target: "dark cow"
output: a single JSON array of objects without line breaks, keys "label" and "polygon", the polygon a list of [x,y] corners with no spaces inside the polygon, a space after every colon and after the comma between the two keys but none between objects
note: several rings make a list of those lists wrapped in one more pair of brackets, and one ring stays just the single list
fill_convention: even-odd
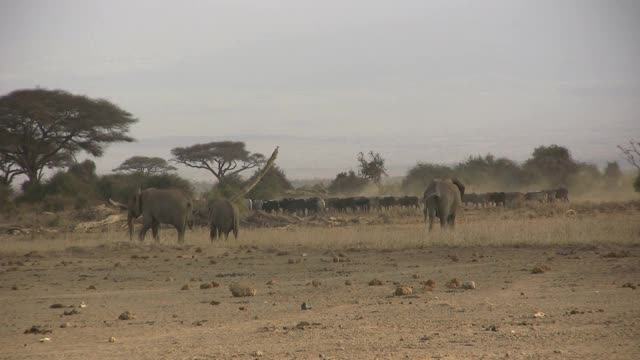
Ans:
[{"label": "dark cow", "polygon": [[279,201],[275,200],[265,200],[262,205],[262,210],[268,213],[276,212],[276,213],[280,210]]},{"label": "dark cow", "polygon": [[548,195],[546,192],[542,191],[538,191],[536,192],[527,192],[525,195],[525,200],[528,201],[535,201],[544,202],[548,201]]},{"label": "dark cow", "polygon": [[325,210],[326,205],[323,199],[322,199],[318,197],[313,197],[305,200],[305,208],[307,212],[307,214],[314,214],[319,213]]},{"label": "dark cow", "polygon": [[398,205],[404,208],[419,208],[419,198],[416,196],[405,196],[398,199]]},{"label": "dark cow", "polygon": [[521,205],[524,202],[525,198],[525,194],[518,192],[508,192],[506,193],[505,194],[505,205],[509,206],[510,207],[517,207]]},{"label": "dark cow", "polygon": [[493,192],[487,194],[487,198],[488,202],[493,203],[497,206],[504,205],[506,201],[506,193],[502,192]]},{"label": "dark cow", "polygon": [[379,200],[380,207],[385,210],[388,210],[393,207],[397,205],[397,203],[398,203],[396,198],[392,196],[386,196],[388,197],[384,197]]}]

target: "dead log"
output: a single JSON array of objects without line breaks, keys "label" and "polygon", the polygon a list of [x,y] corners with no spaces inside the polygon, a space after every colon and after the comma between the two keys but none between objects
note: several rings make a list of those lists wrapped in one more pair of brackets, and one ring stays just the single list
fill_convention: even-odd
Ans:
[{"label": "dead log", "polygon": [[85,232],[91,229],[97,228],[105,226],[127,220],[127,214],[113,214],[104,219],[96,221],[92,221],[79,223],[74,226],[73,230],[74,232],[83,231]]}]

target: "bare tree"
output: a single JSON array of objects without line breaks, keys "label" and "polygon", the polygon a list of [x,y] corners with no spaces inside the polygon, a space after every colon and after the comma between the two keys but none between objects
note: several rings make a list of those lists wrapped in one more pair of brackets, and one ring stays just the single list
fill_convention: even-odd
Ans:
[{"label": "bare tree", "polygon": [[176,170],[176,168],[168,164],[168,163],[165,159],[158,157],[134,156],[126,160],[112,171],[134,174],[149,175],[155,175],[164,174]]},{"label": "bare tree", "polygon": [[640,141],[634,140],[632,138],[629,142],[629,146],[628,149],[618,144],[618,147],[621,151],[629,163],[640,171]]},{"label": "bare tree", "polygon": [[364,153],[360,152],[358,155],[357,159],[359,163],[359,175],[365,179],[370,180],[374,183],[379,186],[381,181],[382,175],[387,176],[385,164],[385,160],[379,153],[375,153],[371,150],[368,154],[369,156],[369,160],[366,159]]},{"label": "bare tree", "polygon": [[174,157],[172,161],[179,163],[192,168],[204,169],[210,171],[220,182],[225,176],[236,174],[246,170],[260,166],[265,163],[265,156],[259,153],[249,153],[245,148],[245,144],[242,142],[222,141],[224,142],[213,142],[202,144],[197,144],[187,147],[180,147],[172,149],[171,152]]}]

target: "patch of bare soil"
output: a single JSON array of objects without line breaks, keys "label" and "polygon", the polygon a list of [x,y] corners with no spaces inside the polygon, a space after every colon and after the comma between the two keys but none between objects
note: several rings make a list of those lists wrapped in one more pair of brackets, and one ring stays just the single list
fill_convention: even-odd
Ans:
[{"label": "patch of bare soil", "polygon": [[[303,253],[298,246],[274,251],[269,246],[245,248],[213,246],[203,241],[199,253],[193,247],[121,245],[73,248],[66,251],[42,251],[18,258],[0,254],[0,359],[60,359],[169,358],[192,359],[312,359],[426,358],[458,359],[493,358],[539,359],[594,358],[636,359],[639,349],[640,311],[637,287],[640,277],[636,247],[617,247],[613,255],[599,248],[535,247],[462,247],[454,249],[459,261],[452,261],[450,246],[391,251],[366,250],[347,251],[349,262],[327,260],[327,255],[345,258],[336,252],[304,248],[304,262],[288,264],[284,256]],[[554,269],[534,276],[532,269],[549,263]],[[191,291],[179,290],[185,283]]]}]

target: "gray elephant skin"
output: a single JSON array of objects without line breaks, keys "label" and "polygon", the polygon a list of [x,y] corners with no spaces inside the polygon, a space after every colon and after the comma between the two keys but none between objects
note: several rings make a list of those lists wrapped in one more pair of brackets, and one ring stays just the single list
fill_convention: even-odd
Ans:
[{"label": "gray elephant skin", "polygon": [[448,179],[434,179],[428,186],[424,193],[423,201],[425,205],[424,210],[425,222],[428,218],[429,224],[429,230],[432,230],[434,221],[437,216],[440,220],[441,228],[449,226],[453,229],[457,213],[462,210],[462,199],[465,187],[461,182],[455,179]]},{"label": "gray elephant skin", "polygon": [[224,234],[226,240],[228,237],[229,233],[233,231],[234,236],[237,240],[239,229],[239,213],[237,208],[231,201],[224,199],[216,199],[209,202],[210,238],[212,242],[216,237],[220,237]]},{"label": "gray elephant skin", "polygon": [[181,191],[176,189],[163,189],[150,188],[143,190],[138,189],[137,193],[130,198],[128,206],[128,223],[130,240],[133,238],[133,221],[141,215],[143,218],[143,225],[139,235],[139,240],[144,241],[145,234],[151,228],[155,240],[159,241],[158,232],[160,224],[167,224],[172,225],[176,228],[178,235],[178,242],[183,244],[185,231],[192,211],[192,203],[189,197]]}]

